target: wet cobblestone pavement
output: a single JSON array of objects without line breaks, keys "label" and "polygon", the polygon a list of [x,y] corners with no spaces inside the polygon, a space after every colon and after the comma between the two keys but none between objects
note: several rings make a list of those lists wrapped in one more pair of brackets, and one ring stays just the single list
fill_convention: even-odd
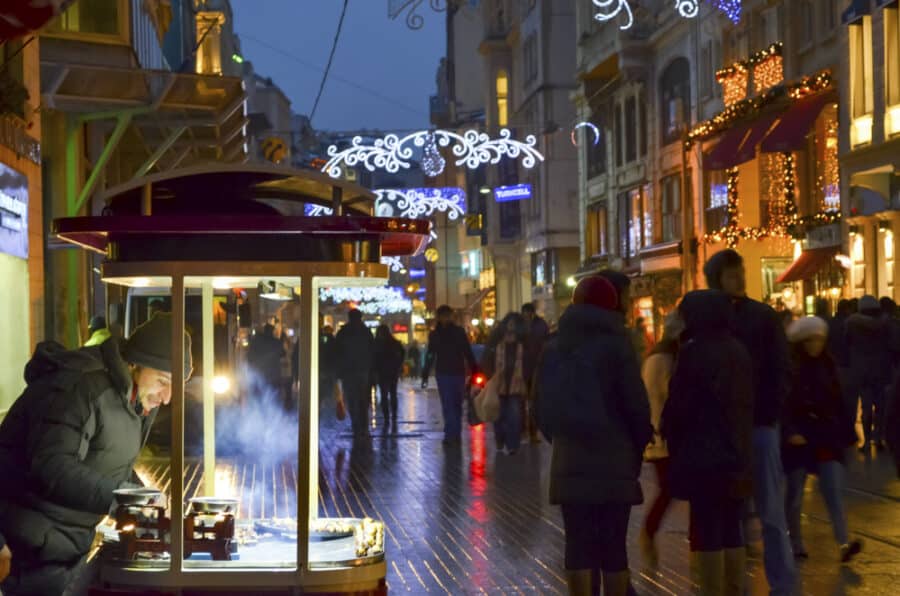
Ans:
[{"label": "wet cobblestone pavement", "polygon": [[[497,454],[489,427],[467,428],[461,448],[444,448],[439,402],[435,388],[424,391],[403,383],[400,393],[400,421],[396,433],[385,433],[373,399],[372,440],[355,444],[349,434],[349,421],[337,423],[332,404],[323,404],[320,447],[320,509],[326,516],[371,517],[385,521],[389,592],[411,594],[564,594],[563,556],[564,540],[560,510],[548,504],[547,487],[550,451],[549,444],[525,445],[515,456]],[[812,477],[808,483],[804,511],[804,537],[811,558],[801,565],[802,595],[900,595],[900,486],[888,457],[877,456],[868,461],[855,452],[849,467],[845,500],[851,534],[864,540],[864,552],[849,565],[841,566],[826,511]],[[637,542],[644,507],[633,508],[629,534],[629,555],[635,588],[639,595],[686,595],[692,593],[687,544],[687,505],[676,502],[658,534],[659,564],[653,569],[642,559]],[[286,462],[273,464],[247,463],[222,457],[216,473],[233,486],[241,501],[240,516],[255,517],[293,516],[296,511],[295,465]],[[759,555],[751,557],[748,582],[752,596],[768,594]],[[188,496],[198,489],[202,475],[196,459],[184,470]],[[163,462],[145,468],[156,486],[167,489],[168,465]],[[656,494],[654,471],[645,465],[641,484],[649,501]]]}]

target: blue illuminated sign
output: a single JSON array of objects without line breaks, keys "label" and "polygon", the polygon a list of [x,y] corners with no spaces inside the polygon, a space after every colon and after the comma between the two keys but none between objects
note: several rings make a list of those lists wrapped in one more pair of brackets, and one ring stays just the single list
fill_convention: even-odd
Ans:
[{"label": "blue illuminated sign", "polygon": [[408,272],[410,278],[422,278],[426,276],[426,269],[410,269]]},{"label": "blue illuminated sign", "polygon": [[498,187],[494,189],[494,194],[496,202],[504,202],[530,199],[532,196],[532,184],[517,184],[519,185],[505,186]]},{"label": "blue illuminated sign", "polygon": [[29,254],[28,233],[28,181],[27,176],[0,162],[0,253],[4,253],[18,258],[27,259]]}]

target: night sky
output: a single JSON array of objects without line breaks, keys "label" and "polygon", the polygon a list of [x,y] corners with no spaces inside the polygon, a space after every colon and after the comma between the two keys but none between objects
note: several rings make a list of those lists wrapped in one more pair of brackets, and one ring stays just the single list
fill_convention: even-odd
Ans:
[{"label": "night sky", "polygon": [[[412,31],[406,26],[405,12],[395,20],[388,19],[387,0],[350,0],[340,39],[326,87],[313,122],[315,128],[321,130],[352,130],[364,128],[393,129],[416,129],[429,126],[428,99],[435,91],[435,74],[445,49],[445,13],[433,12],[426,1],[417,10],[426,19],[422,29]],[[312,108],[336,29],[343,2],[339,0],[232,0],[235,28],[241,40],[244,57],[252,62],[257,73],[272,78],[291,100],[293,111],[307,115]]]}]

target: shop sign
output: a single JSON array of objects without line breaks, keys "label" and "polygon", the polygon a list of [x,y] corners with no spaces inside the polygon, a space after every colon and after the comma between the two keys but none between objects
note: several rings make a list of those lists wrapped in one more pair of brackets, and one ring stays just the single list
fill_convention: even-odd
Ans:
[{"label": "shop sign", "polygon": [[841,225],[838,223],[815,228],[809,229],[807,233],[807,248],[810,249],[838,246],[842,245],[841,229]]},{"label": "shop sign", "polygon": [[4,164],[0,162],[0,252],[24,259],[28,259],[28,181],[26,176]]},{"label": "shop sign", "polygon": [[495,199],[498,202],[505,202],[529,199],[532,197],[532,184],[516,184],[518,185],[496,187],[494,191]]}]

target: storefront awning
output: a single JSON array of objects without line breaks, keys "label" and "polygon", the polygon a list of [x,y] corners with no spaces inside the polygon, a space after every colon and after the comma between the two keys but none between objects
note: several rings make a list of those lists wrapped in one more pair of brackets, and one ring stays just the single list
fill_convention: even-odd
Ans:
[{"label": "storefront awning", "polygon": [[787,152],[803,150],[806,146],[806,138],[822,110],[829,103],[837,101],[837,95],[833,90],[799,100],[790,107],[772,131],[761,144],[761,152]]},{"label": "storefront awning", "polygon": [[734,157],[734,165],[738,165],[753,160],[756,156],[757,147],[760,143],[772,129],[780,114],[776,113],[761,116],[761,117],[753,123],[752,127],[744,139],[740,147]]},{"label": "storefront awning", "polygon": [[809,279],[832,261],[839,252],[839,247],[824,247],[804,250],[801,254],[776,281],[778,284],[794,282]]},{"label": "storefront awning", "polygon": [[717,145],[708,153],[704,154],[704,168],[711,170],[722,170],[734,167],[740,163],[736,161],[738,152],[750,130],[751,125],[747,124],[734,127],[726,131]]}]

